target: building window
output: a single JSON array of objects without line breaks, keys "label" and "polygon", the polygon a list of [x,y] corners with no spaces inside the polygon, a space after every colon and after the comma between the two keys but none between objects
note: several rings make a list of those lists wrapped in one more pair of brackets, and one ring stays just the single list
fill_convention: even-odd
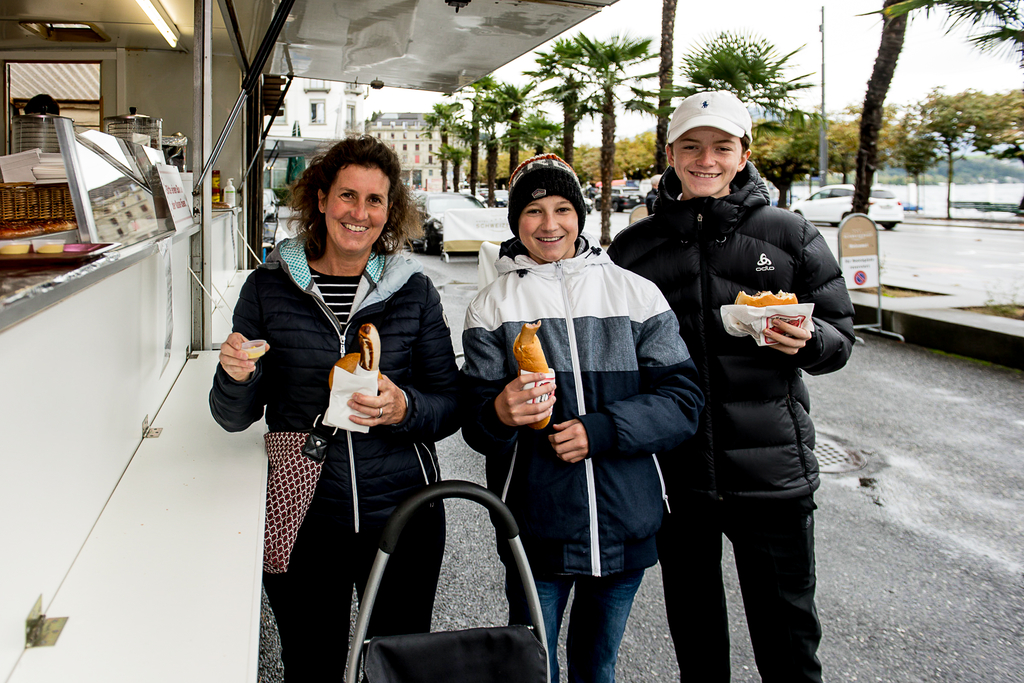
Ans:
[{"label": "building window", "polygon": [[414,163],[419,164],[420,162],[420,155],[418,154],[417,153],[414,157]]},{"label": "building window", "polygon": [[391,134],[391,139],[395,139],[395,133],[391,133],[390,136]]},{"label": "building window", "polygon": [[326,106],[325,101],[321,100],[310,102],[310,124],[326,124]]},{"label": "building window", "polygon": [[355,105],[351,104],[347,106],[347,128],[350,130],[356,130],[356,109]]},{"label": "building window", "polygon": [[434,163],[432,155],[428,155],[428,165],[432,165]]},{"label": "building window", "polygon": [[330,92],[330,86],[328,81],[315,79],[307,79],[304,88],[305,92],[316,91]]},{"label": "building window", "polygon": [[433,176],[433,169],[428,169],[428,176]]},{"label": "building window", "polygon": [[405,143],[403,143],[402,147],[403,151],[407,151],[408,149],[408,145]]},{"label": "building window", "polygon": [[415,144],[415,151],[419,151],[420,150],[420,146],[417,142],[417,144]]},{"label": "building window", "polygon": [[433,146],[432,144],[428,144],[428,151],[433,151]]}]

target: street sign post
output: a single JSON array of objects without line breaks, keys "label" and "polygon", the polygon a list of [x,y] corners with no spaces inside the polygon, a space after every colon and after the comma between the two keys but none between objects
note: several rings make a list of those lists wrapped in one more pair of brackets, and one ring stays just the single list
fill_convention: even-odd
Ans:
[{"label": "street sign post", "polygon": [[864,329],[905,341],[902,335],[882,329],[882,288],[879,275],[879,254],[878,231],[874,221],[864,214],[857,213],[846,216],[840,225],[838,236],[839,259],[848,290],[874,287],[877,292],[876,322],[867,324],[855,325],[854,329]]}]

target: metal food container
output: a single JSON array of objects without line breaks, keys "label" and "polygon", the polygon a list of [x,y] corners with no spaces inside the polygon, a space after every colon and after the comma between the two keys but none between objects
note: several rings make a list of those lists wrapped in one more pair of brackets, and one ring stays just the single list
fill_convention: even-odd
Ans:
[{"label": "metal food container", "polygon": [[11,150],[12,154],[35,148],[39,148],[44,153],[59,153],[60,149],[54,121],[67,119],[66,117],[44,114],[25,114],[11,117]]},{"label": "metal food container", "polygon": [[107,117],[103,119],[105,132],[116,137],[135,142],[135,135],[144,135],[149,139],[145,144],[159,151],[162,147],[162,119],[136,114],[136,107],[130,107],[130,114]]}]

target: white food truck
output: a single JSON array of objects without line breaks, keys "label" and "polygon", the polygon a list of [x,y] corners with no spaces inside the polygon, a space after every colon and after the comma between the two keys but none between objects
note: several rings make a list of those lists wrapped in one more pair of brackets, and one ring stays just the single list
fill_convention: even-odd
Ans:
[{"label": "white food truck", "polygon": [[[0,254],[0,608],[0,680],[16,683],[43,681],[256,681],[266,464],[260,426],[239,434],[224,433],[209,416],[208,399],[218,344],[230,331],[230,290],[257,263],[262,229],[262,140],[293,76],[452,93],[592,16],[612,0],[48,0],[4,0],[0,28],[5,113],[0,138],[1,160],[16,161],[32,139],[22,125],[14,78],[37,71],[31,65],[91,65],[98,78],[90,128],[72,114],[47,120],[58,147],[37,157],[50,168],[63,166],[67,178],[54,178],[73,209],[73,226],[45,235],[69,246],[58,254]],[[99,121],[128,115],[133,107],[144,119],[161,121],[163,135],[110,135]],[[216,207],[211,197],[212,168],[237,181],[238,207]],[[41,167],[35,181],[0,189],[35,196],[48,192]],[[168,135],[183,153],[177,168],[168,163]],[[48,71],[55,80],[80,72],[72,67]]]}]

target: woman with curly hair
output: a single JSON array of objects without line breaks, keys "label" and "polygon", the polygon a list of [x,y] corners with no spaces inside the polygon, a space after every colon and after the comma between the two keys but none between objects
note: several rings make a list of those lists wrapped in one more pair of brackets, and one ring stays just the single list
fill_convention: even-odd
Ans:
[{"label": "woman with curly hair", "polygon": [[[330,402],[329,373],[341,356],[359,349],[358,330],[365,323],[374,323],[381,339],[378,395],[352,394],[347,403],[354,429],[329,436],[326,457],[309,510],[300,527],[285,573],[264,573],[264,584],[279,626],[288,683],[343,676],[353,586],[362,594],[383,526],[396,504],[440,477],[434,442],[456,432],[457,370],[450,334],[438,294],[419,263],[400,252],[419,225],[417,212],[401,177],[400,161],[394,151],[375,138],[364,136],[344,139],[313,161],[292,190],[292,206],[303,222],[296,238],[282,241],[245,283],[234,312],[233,333],[224,341],[210,399],[213,416],[228,431],[244,430],[264,416],[270,432],[308,432],[322,420]],[[445,537],[443,506],[439,503],[422,510],[407,528],[386,570],[370,626],[370,635],[428,632]],[[265,339],[270,348],[258,361],[250,360],[240,346],[249,339]]]}]

